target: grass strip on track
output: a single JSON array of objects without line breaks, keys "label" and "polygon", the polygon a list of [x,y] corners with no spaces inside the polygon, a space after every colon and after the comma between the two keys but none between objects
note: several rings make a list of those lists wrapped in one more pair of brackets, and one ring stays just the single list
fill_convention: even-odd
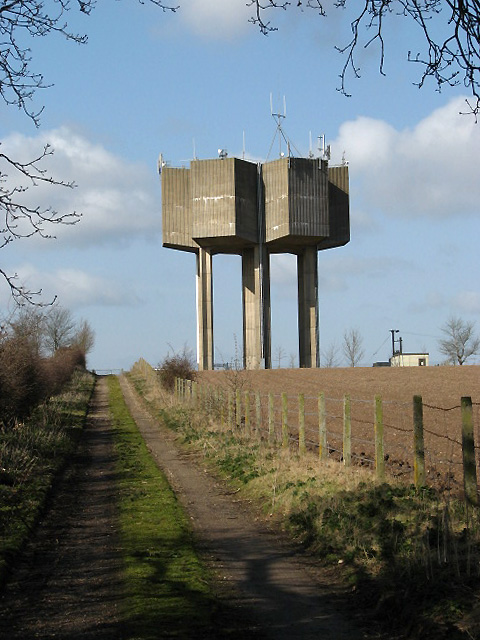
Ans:
[{"label": "grass strip on track", "polygon": [[195,552],[190,524],[165,476],[155,463],[125,404],[118,379],[112,375],[108,380],[110,409],[112,417],[117,461],[121,539],[124,559],[126,591],[124,600],[125,636],[129,640],[151,640],[158,638],[201,638],[214,637],[210,632],[215,602],[208,585],[206,568],[202,565]]}]

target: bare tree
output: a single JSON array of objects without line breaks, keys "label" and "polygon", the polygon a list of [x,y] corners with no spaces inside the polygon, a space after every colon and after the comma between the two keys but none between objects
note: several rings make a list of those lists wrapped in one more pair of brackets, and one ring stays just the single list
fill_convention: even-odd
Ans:
[{"label": "bare tree", "polygon": [[293,4],[286,0],[252,0],[248,3],[252,8],[253,14],[251,21],[258,26],[264,35],[276,30],[269,18],[272,9],[293,10],[294,5],[298,10],[311,9],[323,17],[327,16],[327,4],[330,11],[351,9],[353,18],[350,23],[352,35],[350,41],[335,48],[344,55],[344,64],[340,75],[341,81],[340,90],[347,95],[346,81],[349,71],[355,78],[361,75],[355,58],[358,50],[376,44],[379,48],[379,70],[383,76],[386,51],[387,22],[404,18],[417,27],[420,38],[420,51],[404,51],[408,60],[419,65],[421,69],[418,85],[422,87],[428,78],[433,78],[439,90],[445,85],[453,86],[462,84],[470,90],[474,100],[470,107],[473,113],[478,114],[480,107],[480,3],[476,0],[364,0],[358,3],[351,0],[337,0],[333,3],[326,3],[319,0],[299,0]]},{"label": "bare tree", "polygon": [[322,366],[326,368],[331,368],[338,367],[339,363],[338,356],[339,350],[338,346],[334,340],[321,354]]},{"label": "bare tree", "polygon": [[4,324],[9,327],[9,332],[12,338],[26,341],[29,345],[31,353],[34,353],[36,357],[42,356],[44,348],[44,314],[36,307],[17,307],[12,314],[10,318]]},{"label": "bare tree", "polygon": [[362,346],[363,340],[361,335],[357,329],[350,329],[349,331],[345,331],[343,338],[343,352],[350,367],[356,367],[364,356],[364,350]]},{"label": "bare tree", "polygon": [[75,322],[71,313],[68,309],[63,308],[59,306],[53,306],[45,316],[44,335],[45,345],[48,352],[52,355],[60,348],[71,346],[75,335]]},{"label": "bare tree", "polygon": [[277,364],[278,368],[281,368],[281,364],[283,359],[285,356],[285,351],[284,349],[280,344],[277,348],[275,353],[276,353]]},{"label": "bare tree", "polygon": [[82,320],[76,329],[72,339],[72,346],[78,347],[85,356],[92,350],[95,343],[95,333],[88,322],[87,320]]},{"label": "bare tree", "polygon": [[440,330],[447,336],[439,341],[439,348],[440,352],[446,355],[449,361],[453,364],[463,365],[468,358],[480,352],[480,338],[474,334],[474,322],[467,322],[457,317],[451,316]]},{"label": "bare tree", "polygon": [[[68,29],[67,14],[74,7],[83,14],[89,15],[95,6],[97,0],[38,0],[9,0],[1,3],[0,10],[0,96],[6,105],[15,107],[21,111],[38,127],[43,108],[35,108],[33,99],[37,90],[47,88],[43,75],[33,68],[33,56],[29,45],[30,39],[54,35],[58,35],[69,41],[81,44],[88,42],[86,34],[77,34]],[[45,168],[45,160],[54,152],[48,144],[36,156],[26,159],[13,158],[0,150],[0,249],[15,240],[37,235],[52,237],[48,230],[54,224],[74,224],[80,217],[76,212],[61,213],[49,207],[43,208],[31,203],[24,193],[41,184],[71,188],[75,186],[73,182],[66,182],[49,174]],[[0,273],[9,288],[14,299],[21,304],[27,302],[34,303],[41,291],[31,291],[19,283],[17,274],[8,273],[0,267]],[[163,10],[175,11],[177,7],[167,5],[160,0],[148,0]]]}]

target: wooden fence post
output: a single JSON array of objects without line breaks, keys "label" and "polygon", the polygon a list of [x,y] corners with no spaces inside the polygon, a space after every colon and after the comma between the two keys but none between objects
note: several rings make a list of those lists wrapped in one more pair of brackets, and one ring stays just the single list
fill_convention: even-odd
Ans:
[{"label": "wooden fence post", "polygon": [[298,397],[299,424],[299,455],[302,456],[306,453],[305,431],[305,405],[304,394],[300,393]]},{"label": "wooden fence post", "polygon": [[374,424],[375,446],[375,465],[377,478],[383,480],[385,476],[384,440],[383,408],[381,395],[375,395],[375,409]]},{"label": "wooden fence post", "polygon": [[424,435],[423,430],[423,406],[422,397],[417,395],[413,397],[414,443],[414,484],[417,489],[426,485],[425,466]]},{"label": "wooden fence post", "polygon": [[244,394],[244,402],[245,424],[245,430],[246,434],[250,435],[250,393],[251,392],[247,391]]},{"label": "wooden fence post", "polygon": [[192,384],[192,392],[193,400],[195,407],[198,403],[198,383],[195,381],[193,381]]},{"label": "wooden fence post", "polygon": [[275,434],[274,431],[274,397],[272,393],[269,393],[268,396],[269,405],[268,420],[268,439],[271,443],[274,439]]},{"label": "wooden fence post", "polygon": [[343,438],[343,462],[345,467],[350,467],[351,463],[351,404],[350,397],[347,393],[344,396],[344,415]]},{"label": "wooden fence post", "polygon": [[473,424],[472,397],[461,397],[461,403],[462,425],[462,445],[463,461],[464,483],[465,498],[470,505],[478,506],[478,497],[476,468]]},{"label": "wooden fence post", "polygon": [[282,401],[282,447],[286,449],[289,445],[288,417],[288,403],[287,394],[283,391],[281,395]]},{"label": "wooden fence post", "polygon": [[319,430],[319,456],[320,460],[325,460],[328,454],[327,442],[326,421],[325,395],[323,392],[319,394],[318,401],[318,408]]}]

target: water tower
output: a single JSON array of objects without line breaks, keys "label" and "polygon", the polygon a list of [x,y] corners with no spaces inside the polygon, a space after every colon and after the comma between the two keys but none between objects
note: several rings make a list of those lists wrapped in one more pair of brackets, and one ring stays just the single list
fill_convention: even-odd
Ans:
[{"label": "water tower", "polygon": [[348,165],[329,167],[327,154],[323,151],[320,157],[292,157],[289,146],[287,155],[276,160],[258,164],[238,158],[230,157],[221,149],[218,158],[205,160],[192,160],[187,168],[166,167],[161,160],[163,247],[196,253],[197,276],[197,353],[199,370],[213,369],[213,287],[212,258],[215,254],[238,254],[242,256],[243,362],[245,369],[271,368],[271,325],[269,256],[274,253],[294,253],[297,257],[299,349],[299,367],[319,367],[318,284],[317,251],[344,245],[350,241]]}]

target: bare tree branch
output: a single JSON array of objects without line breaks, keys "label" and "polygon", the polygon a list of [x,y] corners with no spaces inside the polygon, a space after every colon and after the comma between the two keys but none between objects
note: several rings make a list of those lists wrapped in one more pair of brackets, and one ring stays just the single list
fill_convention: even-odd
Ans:
[{"label": "bare tree branch", "polygon": [[[79,12],[89,15],[95,7],[96,0],[4,0],[0,5],[0,97],[6,105],[18,107],[38,128],[43,107],[35,109],[32,103],[37,90],[48,88],[43,75],[32,68],[33,62],[28,42],[30,38],[44,37],[55,34],[78,44],[86,44],[87,35],[72,32],[68,27],[67,14],[75,6]],[[54,238],[48,230],[51,224],[76,224],[81,214],[73,213],[60,213],[52,208],[32,205],[32,200],[25,195],[27,191],[42,184],[71,188],[75,187],[74,183],[55,178],[44,169],[44,160],[53,154],[53,149],[47,144],[37,156],[26,161],[15,159],[0,151],[0,250],[15,240],[39,235],[44,238]],[[32,291],[18,283],[18,276],[9,274],[0,268],[0,273],[10,290],[13,299],[20,304],[27,303],[45,305],[37,302],[42,290]],[[166,4],[161,0],[147,0],[164,11],[175,12],[179,7]],[[142,5],[146,0],[138,0]]]},{"label": "bare tree branch", "polygon": [[[422,42],[421,50],[415,53],[408,51],[408,60],[422,67],[418,86],[422,88],[430,77],[434,80],[439,91],[444,85],[455,86],[462,83],[471,92],[473,100],[467,103],[471,113],[478,115],[480,108],[480,6],[479,0],[364,0],[360,4],[349,0],[335,0],[332,10],[349,9],[354,11],[356,16],[351,22],[352,37],[348,43],[335,47],[346,57],[340,74],[340,91],[346,95],[350,95],[347,90],[347,81],[349,74],[359,78],[360,70],[355,60],[358,47],[367,48],[375,43],[379,44],[379,71],[383,75],[386,51],[385,32],[385,21],[403,17],[412,22],[418,27]],[[268,9],[290,9],[290,3],[276,0],[252,0],[247,6],[252,6],[255,14],[250,21],[257,25],[265,35],[277,28],[264,18]],[[305,3],[300,0],[295,5],[302,11],[304,7],[317,10],[321,16],[327,16],[320,0],[311,0]]]}]

